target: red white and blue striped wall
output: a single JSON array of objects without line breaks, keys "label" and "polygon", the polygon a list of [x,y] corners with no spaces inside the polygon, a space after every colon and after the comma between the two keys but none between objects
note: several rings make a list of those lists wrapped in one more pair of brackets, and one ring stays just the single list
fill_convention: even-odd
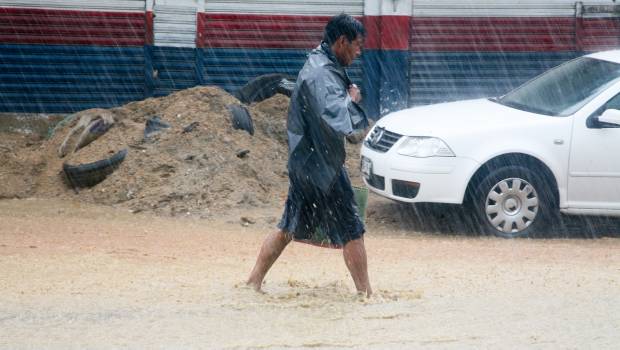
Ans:
[{"label": "red white and blue striped wall", "polygon": [[229,91],[237,89],[255,76],[277,72],[295,75],[303,65],[307,52],[318,45],[325,24],[332,15],[345,11],[362,20],[368,31],[364,54],[349,70],[354,81],[363,88],[365,106],[372,117],[414,105],[502,94],[547,69],[584,53],[620,47],[620,8],[611,1],[499,1],[367,0],[328,1],[274,0],[239,1],[221,0],[104,0],[94,3],[71,0],[38,1],[0,0],[0,112],[31,112],[66,113],[93,107],[111,107],[152,96],[159,96],[196,85],[217,85]]},{"label": "red white and blue striped wall", "polygon": [[0,7],[0,112],[36,112],[59,113],[70,112],[93,107],[109,107],[145,98],[145,48],[149,40],[144,11],[140,12],[74,10],[37,8],[14,8]]}]

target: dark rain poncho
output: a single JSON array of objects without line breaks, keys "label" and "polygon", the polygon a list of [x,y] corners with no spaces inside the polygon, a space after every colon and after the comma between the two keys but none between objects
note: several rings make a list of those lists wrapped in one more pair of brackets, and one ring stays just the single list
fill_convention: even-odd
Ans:
[{"label": "dark rain poncho", "polygon": [[299,74],[289,108],[287,130],[288,134],[289,152],[288,169],[291,179],[313,185],[326,194],[339,174],[345,160],[344,137],[351,134],[357,129],[364,129],[369,125],[363,110],[349,97],[348,90],[351,82],[344,69],[330,51],[328,46],[323,43],[309,54],[308,60]]},{"label": "dark rain poncho", "polygon": [[341,247],[349,241],[360,238],[365,231],[364,226],[360,219],[350,181],[344,167],[345,155],[345,137],[360,129],[367,127],[368,122],[361,108],[351,100],[347,90],[351,83],[344,69],[332,54],[325,43],[311,52],[306,63],[298,77],[289,108],[287,129],[289,146],[289,155],[288,168],[290,183],[289,191],[283,215],[278,227],[292,234],[296,240],[326,245],[325,237],[329,238],[327,246]]}]

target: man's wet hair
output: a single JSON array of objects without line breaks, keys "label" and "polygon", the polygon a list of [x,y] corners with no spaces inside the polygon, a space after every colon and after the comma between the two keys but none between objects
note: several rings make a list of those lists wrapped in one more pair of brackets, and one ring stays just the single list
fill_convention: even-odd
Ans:
[{"label": "man's wet hair", "polygon": [[331,18],[325,27],[323,41],[332,46],[340,36],[344,35],[350,43],[359,36],[366,37],[366,31],[363,25],[360,21],[349,15],[342,13]]}]

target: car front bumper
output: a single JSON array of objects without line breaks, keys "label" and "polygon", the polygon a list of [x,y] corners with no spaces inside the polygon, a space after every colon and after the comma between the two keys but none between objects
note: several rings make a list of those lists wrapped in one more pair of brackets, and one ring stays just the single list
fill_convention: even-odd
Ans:
[{"label": "car front bumper", "polygon": [[405,202],[429,202],[458,204],[462,203],[466,188],[470,178],[479,166],[479,163],[471,159],[456,157],[440,157],[418,158],[400,155],[393,148],[385,153],[379,152],[362,145],[361,157],[369,160],[371,165],[369,174],[363,176],[365,184],[374,192],[388,198]]}]

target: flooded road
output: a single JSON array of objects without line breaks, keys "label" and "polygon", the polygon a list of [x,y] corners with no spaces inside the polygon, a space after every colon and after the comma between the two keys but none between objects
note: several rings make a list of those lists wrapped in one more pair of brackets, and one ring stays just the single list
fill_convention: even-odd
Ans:
[{"label": "flooded road", "polygon": [[310,348],[317,349],[400,349],[529,348],[540,349],[581,348],[612,349],[620,342],[620,238],[508,240],[494,238],[432,234],[396,228],[380,221],[370,224],[366,238],[370,275],[376,295],[369,299],[357,297],[339,250],[323,249],[297,243],[291,244],[266,278],[265,294],[258,294],[243,286],[264,237],[271,229],[273,218],[261,212],[251,213],[257,223],[244,227],[232,216],[209,221],[190,218],[173,219],[130,213],[124,210],[59,200],[0,200],[0,349],[105,349],[109,348],[284,349]]}]

